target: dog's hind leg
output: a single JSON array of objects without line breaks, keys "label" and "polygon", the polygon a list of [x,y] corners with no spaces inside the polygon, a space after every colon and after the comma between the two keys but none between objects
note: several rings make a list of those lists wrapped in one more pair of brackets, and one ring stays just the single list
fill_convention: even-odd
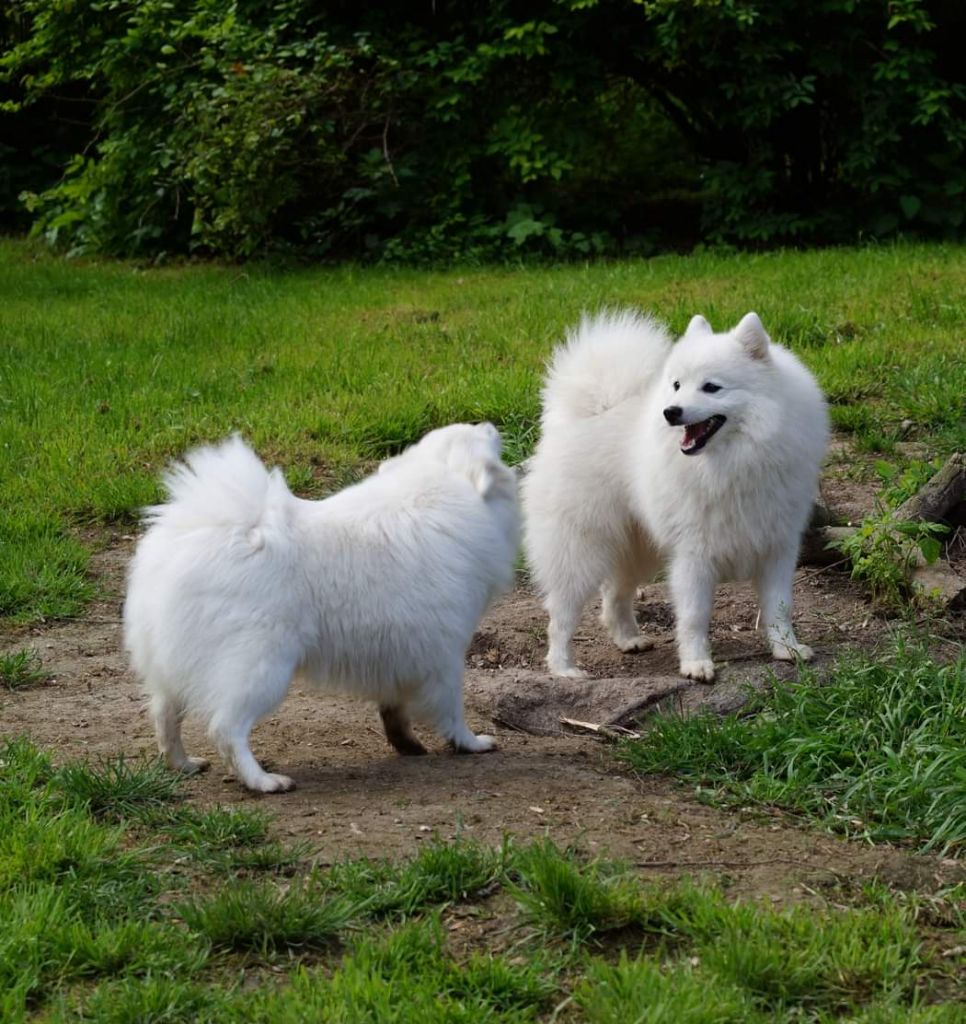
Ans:
[{"label": "dog's hind leg", "polygon": [[483,753],[496,749],[496,740],[491,736],[474,734],[466,724],[464,716],[463,687],[463,666],[461,662],[440,670],[436,678],[429,680],[412,704],[413,711],[417,718],[424,720],[459,753]]},{"label": "dog's hind leg", "polygon": [[528,559],[537,585],[544,597],[543,604],[549,618],[546,662],[551,675],[577,679],[586,678],[586,673],[576,665],[573,655],[571,641],[584,608],[591,597],[608,575],[615,547],[614,538],[600,534],[592,529],[561,522],[555,522],[538,532],[531,530],[528,536]]},{"label": "dog's hind leg", "polygon": [[222,757],[232,768],[239,779],[248,789],[266,793],[287,791],[295,788],[295,782],[288,776],[265,772],[249,748],[249,734],[254,725],[278,706],[286,693],[294,671],[294,665],[285,666],[276,659],[263,667],[261,672],[255,672],[250,665],[222,665],[220,671],[226,673],[225,679],[228,684],[238,681],[231,678],[231,673],[248,673],[247,684],[243,692],[238,692],[237,684],[213,689],[224,696],[210,720],[208,730]]},{"label": "dog's hind leg", "polygon": [[155,692],[151,700],[151,709],[154,722],[158,748],[168,766],[172,769],[187,774],[193,774],[205,769],[210,765],[206,758],[188,756],[184,749],[181,733],[181,724],[184,712],[181,703],[167,694]]},{"label": "dog's hind leg", "polygon": [[286,775],[265,772],[250,750],[248,738],[255,721],[251,718],[239,719],[226,719],[217,715],[212,721],[209,731],[218,748],[223,759],[229,764],[240,781],[250,790],[267,793],[288,791],[295,788],[295,781]]},{"label": "dog's hind leg", "polygon": [[407,756],[423,755],[427,753],[426,749],[413,733],[410,719],[404,708],[399,705],[381,705],[379,711],[387,739],[392,746],[399,754]]},{"label": "dog's hind leg", "polygon": [[755,578],[755,585],[759,598],[763,628],[775,659],[791,661],[796,659],[811,660],[815,654],[811,648],[797,641],[791,619],[792,605],[792,591],[797,551],[785,552],[763,561]]},{"label": "dog's hind leg", "polygon": [[577,666],[573,656],[572,639],[584,608],[595,588],[595,583],[590,583],[581,591],[555,592],[548,595],[545,605],[549,617],[548,632],[548,649],[546,661],[550,673],[555,676],[576,679],[587,679],[587,673]]},{"label": "dog's hind leg", "polygon": [[618,564],[611,579],[607,580],[601,588],[602,605],[601,610],[601,621],[622,652],[645,651],[654,647],[654,640],[641,633],[634,611],[634,602],[638,583],[653,577],[658,564],[656,555],[646,548],[641,541],[628,551]]}]

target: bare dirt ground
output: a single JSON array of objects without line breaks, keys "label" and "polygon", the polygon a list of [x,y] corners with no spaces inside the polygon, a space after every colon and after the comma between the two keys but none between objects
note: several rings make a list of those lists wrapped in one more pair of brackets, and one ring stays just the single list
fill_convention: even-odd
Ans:
[{"label": "bare dirt ground", "polygon": [[[687,683],[676,676],[671,607],[661,583],[643,589],[637,606],[645,628],[657,641],[654,651],[624,656],[608,641],[590,609],[577,635],[578,657],[594,678],[585,684],[552,680],[542,671],[546,618],[524,582],[484,619],[467,658],[466,701],[471,728],[496,735],[501,749],[489,755],[455,756],[425,732],[429,756],[402,758],[390,752],[373,706],[352,700],[296,691],[253,734],[253,750],[266,767],[294,776],[299,787],[292,793],[259,798],[244,791],[219,763],[200,727],[186,724],[187,750],[213,758],[212,770],[185,783],[188,798],[203,804],[258,806],[273,813],[280,836],[310,841],[321,864],[356,855],[377,857],[410,854],[435,833],[445,838],[460,832],[493,844],[507,834],[521,838],[548,835],[561,844],[577,841],[587,850],[631,861],[646,874],[712,874],[727,880],[733,892],[792,899],[817,887],[878,877],[901,887],[932,888],[965,876],[954,862],[885,847],[873,848],[796,827],[782,816],[719,810],[703,805],[673,779],[637,778],[617,766],[607,746],[592,736],[567,734],[559,718],[625,723],[659,703],[737,707],[743,680],[760,681],[775,667],[755,629],[754,597],[746,586],[722,587],[716,602],[712,640],[717,663],[726,665],[714,686]],[[104,594],[83,620],[17,629],[0,627],[0,649],[36,648],[51,679],[43,687],[0,695],[0,735],[26,734],[60,758],[150,754],[154,751],[152,731],[121,649],[120,606],[133,537],[114,535],[94,558],[93,569]],[[871,644],[889,625],[873,616],[864,597],[840,571],[801,569],[795,587],[798,634],[826,660],[846,646]],[[872,488],[850,481],[826,486],[826,498],[841,517],[856,517],[871,504]]]}]

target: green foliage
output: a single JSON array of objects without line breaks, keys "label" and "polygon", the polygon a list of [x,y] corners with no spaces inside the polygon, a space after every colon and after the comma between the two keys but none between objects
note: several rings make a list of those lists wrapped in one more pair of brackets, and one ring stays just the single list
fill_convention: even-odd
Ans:
[{"label": "green foliage", "polygon": [[536,843],[516,856],[513,865],[521,880],[510,891],[534,922],[550,933],[585,941],[593,935],[641,924],[646,915],[642,891],[635,878],[619,866],[600,862],[580,863],[571,851],[562,851],[548,838],[542,843]]},{"label": "green foliage", "polygon": [[673,715],[659,715],[643,740],[624,744],[620,756],[641,772],[668,772],[702,785],[711,784],[740,801],[778,805],[803,814],[832,829],[878,841],[903,841],[960,855],[966,846],[966,805],[962,799],[966,765],[966,656],[945,663],[934,660],[924,645],[899,636],[891,646],[866,654],[857,653],[837,663],[826,680],[806,668],[798,684],[777,684],[753,706],[754,717],[732,715],[722,719],[710,714],[684,718]]},{"label": "green foliage", "polygon": [[762,1019],[747,995],[729,984],[685,968],[664,970],[651,959],[629,960],[625,952],[617,964],[595,962],[575,991],[575,999],[588,1020],[594,1024],[611,1024],[616,1021],[632,1021],[653,1024],[751,1024]]},{"label": "green foliage", "polygon": [[920,942],[907,916],[893,905],[883,908],[884,912],[864,909],[820,918],[809,908],[797,906],[780,913],[763,914],[757,905],[721,906],[707,916],[696,934],[699,959],[714,976],[746,992],[759,1007],[774,1011],[789,1007],[842,1012],[877,996],[907,996],[912,993],[921,955]]},{"label": "green foliage", "polygon": [[360,938],[330,977],[320,971],[302,970],[295,974],[290,988],[284,995],[264,990],[254,998],[255,1019],[289,1024],[310,1020],[345,1022],[349,1024],[406,1024],[412,1020],[432,1024],[474,1024],[479,1021],[504,1021],[508,1024],[523,1024],[537,1019],[537,1013],[557,991],[555,981],[538,952],[528,964],[500,957],[475,954],[462,964],[447,953],[444,932],[436,915],[425,920],[406,923],[389,933]]},{"label": "green foliage", "polygon": [[[86,573],[90,554],[74,535],[45,510],[9,506],[0,510],[0,565],[4,566],[0,579],[0,614],[15,621],[32,621],[77,615],[93,595],[94,589]],[[29,423],[22,423],[23,429],[30,429]]]},{"label": "green foliage", "polygon": [[909,998],[922,960],[919,939],[908,915],[888,899],[879,908],[817,915],[813,908],[799,906],[777,911],[757,903],[729,903],[717,888],[684,882],[673,885],[642,884],[625,866],[601,861],[583,862],[571,851],[562,851],[546,841],[520,851],[515,866],[522,880],[512,891],[532,919],[551,933],[579,942],[622,928],[625,939],[642,934],[657,957],[629,961],[625,954],[616,966],[593,965],[574,995],[591,1020],[718,1021],[757,1019],[756,1011],[775,1013],[847,1010],[876,997]]},{"label": "green foliage", "polygon": [[435,839],[423,847],[417,856],[401,867],[388,862],[357,860],[336,864],[321,880],[324,889],[364,906],[367,914],[377,918],[407,917],[428,907],[445,905],[466,900],[493,886],[504,870],[509,849],[494,851],[475,843],[460,841],[445,843]]},{"label": "green foliage", "polygon": [[39,653],[34,648],[24,648],[19,650],[0,655],[0,684],[10,690],[17,690],[39,685],[46,681],[47,675],[43,668]]},{"label": "green foliage", "polygon": [[91,816],[86,800],[76,800],[59,785],[61,773],[78,766],[57,769],[24,739],[11,739],[0,744],[0,761],[4,782],[0,789],[0,918],[5,923],[0,938],[0,1005],[6,1019],[19,1020],[25,1005],[41,1001],[60,986],[78,979],[108,976],[133,977],[174,970],[196,971],[205,958],[204,947],[156,920],[151,909],[160,886],[156,875],[147,869],[141,852],[129,849],[120,826],[104,824]]},{"label": "green foliage", "polygon": [[540,381],[546,356],[584,309],[626,303],[655,311],[681,331],[695,312],[704,312],[717,327],[733,324],[750,309],[758,309],[773,336],[800,353],[829,395],[834,414],[853,412],[854,441],[897,436],[902,420],[912,420],[921,439],[943,455],[966,446],[961,396],[966,392],[966,362],[959,354],[966,325],[966,248],[954,245],[913,244],[762,254],[706,252],[578,266],[428,270],[351,266],[294,271],[197,265],[149,270],[128,264],[63,261],[28,243],[0,241],[0,544],[0,617],[26,622],[79,614],[95,592],[89,566],[92,526],[135,524],[141,508],[160,498],[158,479],[166,463],[192,446],[240,431],[268,463],[281,466],[298,494],[316,498],[355,481],[373,469],[372,460],[397,451],[431,428],[455,421],[490,419],[503,431],[506,458],[514,464],[529,455],[538,433]]},{"label": "green foliage", "polygon": [[193,863],[210,872],[234,877],[264,873],[291,875],[310,852],[307,843],[284,844],[270,837],[268,817],[257,810],[215,807],[205,810],[188,805],[180,805],[172,811],[148,813],[143,820],[165,838],[170,858],[182,863]]},{"label": "green foliage", "polygon": [[82,1014],[72,1013],[65,1005],[63,1014],[54,1013],[47,1018],[53,1022],[93,1021],[102,1024],[190,1024],[220,1024],[240,1018],[232,1015],[234,999],[224,989],[184,978],[159,975],[147,977],[124,977],[107,980],[96,986],[84,1002]]},{"label": "green foliage", "polygon": [[[910,232],[951,235],[963,229],[965,94],[956,42],[965,24],[956,4],[940,7],[925,0],[832,0],[817,6],[804,0],[617,0],[543,0],[535,5],[444,1],[428,6],[369,4],[329,9],[305,0],[265,4],[255,0],[14,0],[13,13],[0,21],[0,38],[12,44],[0,63],[7,80],[6,116],[18,129],[39,115],[62,127],[64,101],[86,128],[79,140],[63,131],[42,149],[15,138],[16,164],[39,162],[26,197],[36,233],[73,251],[151,255],[196,251],[237,258],[279,250],[429,261],[519,256],[582,257],[613,251],[638,252],[703,237],[745,243],[832,240]],[[60,161],[64,176],[53,185],[44,162]]]},{"label": "green foliage", "polygon": [[[624,952],[617,963],[594,962],[575,990],[575,1000],[590,1022],[636,1021],[651,1024],[762,1024],[771,1021],[842,1019],[837,1014],[861,1006],[872,996],[870,1016],[843,1018],[852,1021],[928,1021],[934,1018],[910,1012],[904,1002],[911,989],[919,955],[918,944],[909,923],[898,914],[858,913],[820,917],[805,907],[779,913],[755,905],[727,906],[708,892],[697,897],[705,904],[694,909],[705,918],[705,926],[696,930],[695,957],[659,964],[645,956],[632,960]],[[953,1019],[937,1007],[936,1023]]]},{"label": "green foliage", "polygon": [[896,612],[912,609],[929,610],[932,603],[930,595],[915,587],[911,577],[912,570],[920,563],[931,564],[939,557],[948,529],[941,524],[907,520],[896,516],[895,508],[918,491],[941,467],[938,459],[928,463],[916,459],[904,465],[878,460],[874,468],[883,485],[874,514],[865,518],[853,533],[835,544],[852,563],[851,578],[866,584],[877,607]]},{"label": "green foliage", "polygon": [[299,885],[283,889],[271,881],[235,883],[207,899],[194,899],[177,905],[177,912],[191,930],[204,936],[216,949],[241,951],[251,950],[263,953],[291,948],[314,949],[329,947],[336,941],[340,932],[359,916],[359,908],[348,901],[336,899],[322,900],[316,887]]},{"label": "green foliage", "polygon": [[963,225],[966,170],[964,166],[966,83],[952,68],[947,29],[963,24],[961,11],[947,23],[945,10],[924,0],[901,0],[888,4],[837,0],[819,5],[785,2],[720,3],[715,0],[647,0],[643,5],[653,28],[652,59],[661,56],[679,71],[679,107],[700,154],[708,159],[709,193],[704,215],[711,236],[747,242],[793,239],[803,241],[849,237],[855,230],[880,237],[899,231],[960,231]]},{"label": "green foliage", "polygon": [[880,498],[887,508],[895,508],[918,492],[935,474],[942,466],[941,460],[937,459],[930,462],[914,460],[902,465],[883,461],[876,461],[874,468],[882,483]]},{"label": "green foliage", "polygon": [[127,818],[142,818],[170,804],[178,795],[182,783],[177,775],[166,768],[160,759],[132,761],[122,756],[93,763],[70,762],[57,773],[55,786],[70,803],[83,806],[90,815],[98,819],[117,821]]},{"label": "green foliage", "polygon": [[851,577],[867,586],[875,604],[881,608],[900,612],[911,605],[928,609],[931,598],[913,585],[911,574],[920,558],[927,564],[935,562],[941,551],[941,538],[947,534],[947,528],[941,524],[900,519],[894,512],[880,508],[876,515],[865,518],[853,533],[836,542],[836,546],[851,562]]},{"label": "green foliage", "polygon": [[[191,842],[216,854],[236,843],[271,843],[264,817],[221,808],[209,813],[173,799],[159,805],[148,793],[151,774],[147,766],[98,775],[134,802],[116,822],[95,814],[85,786],[61,784],[82,774],[85,766],[70,763],[60,768],[23,738],[0,744],[0,1005],[3,1021],[191,1022],[298,1024],[303,1021],[382,1022],[530,1022],[562,1016],[591,1021],[747,1022],[849,1019],[869,1023],[943,1024],[959,1019],[944,1006],[919,1008],[934,995],[930,980],[944,968],[933,946],[954,944],[962,917],[931,902],[929,922],[917,918],[925,901],[895,898],[883,885],[862,893],[857,907],[834,909],[816,902],[779,909],[765,902],[731,902],[719,888],[687,881],[642,882],[633,869],[544,843],[493,850],[465,838],[451,844],[435,841],[415,858],[394,863],[346,862],[329,871],[313,868],[292,879],[249,882],[207,873],[218,862],[201,848],[190,862],[182,853]],[[955,886],[941,897],[949,904],[961,894]],[[498,893],[507,889],[523,913]]]}]

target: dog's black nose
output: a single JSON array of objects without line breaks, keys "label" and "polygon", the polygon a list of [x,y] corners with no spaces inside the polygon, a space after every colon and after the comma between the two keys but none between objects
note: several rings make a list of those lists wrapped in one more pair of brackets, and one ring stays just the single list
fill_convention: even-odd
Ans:
[{"label": "dog's black nose", "polygon": [[667,422],[672,425],[676,425],[680,423],[682,412],[681,406],[671,406],[663,409],[663,414]]}]

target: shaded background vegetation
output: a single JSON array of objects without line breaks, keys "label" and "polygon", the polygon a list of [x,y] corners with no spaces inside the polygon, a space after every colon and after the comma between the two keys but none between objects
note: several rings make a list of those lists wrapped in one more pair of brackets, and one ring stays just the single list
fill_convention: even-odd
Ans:
[{"label": "shaded background vegetation", "polygon": [[7,230],[28,228],[73,251],[146,256],[193,252],[237,259],[286,249],[309,256],[423,260],[652,251],[704,241],[744,244],[816,244],[906,234],[952,237],[964,230],[966,91],[961,51],[966,9],[958,0],[512,0],[436,0],[410,4],[243,0],[11,0],[1,12],[0,221]]}]

